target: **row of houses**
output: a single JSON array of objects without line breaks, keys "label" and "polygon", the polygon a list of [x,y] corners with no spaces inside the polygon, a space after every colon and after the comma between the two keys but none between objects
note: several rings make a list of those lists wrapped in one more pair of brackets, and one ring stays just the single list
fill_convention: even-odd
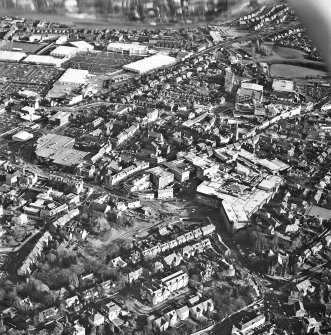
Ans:
[{"label": "row of houses", "polygon": [[[145,258],[147,256],[154,257],[163,252],[176,248],[176,247],[199,238],[203,236],[207,236],[211,234],[215,231],[215,227],[213,224],[209,224],[209,225],[198,228],[194,230],[181,235],[174,239],[165,243],[151,247],[142,250],[142,254]],[[196,248],[200,249],[200,247]]]},{"label": "row of houses", "polygon": [[160,331],[164,331],[171,327],[175,326],[179,321],[183,321],[189,318],[190,316],[196,319],[201,318],[205,313],[209,313],[214,311],[214,304],[211,298],[200,302],[199,297],[195,297],[189,300],[195,300],[195,304],[189,307],[185,305],[177,309],[172,310],[166,313],[159,318],[153,320],[154,327]]},{"label": "row of houses", "polygon": [[18,269],[17,271],[18,275],[25,276],[30,274],[31,273],[33,264],[35,264],[38,258],[41,255],[44,248],[52,239],[51,235],[47,230],[39,239],[32,250],[30,252],[21,265]]}]

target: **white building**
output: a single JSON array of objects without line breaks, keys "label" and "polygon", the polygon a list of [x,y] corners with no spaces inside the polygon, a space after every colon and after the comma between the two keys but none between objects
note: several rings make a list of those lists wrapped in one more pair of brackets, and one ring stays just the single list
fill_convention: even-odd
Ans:
[{"label": "white building", "polygon": [[140,45],[141,44],[125,43],[111,43],[107,46],[107,50],[113,52],[130,55],[147,55],[148,51],[148,46]]},{"label": "white building", "polygon": [[23,59],[23,58],[27,56],[24,52],[10,51],[0,51],[0,61],[5,61],[18,62]]},{"label": "white building", "polygon": [[60,45],[62,46],[59,46],[50,53],[51,56],[63,58],[70,58],[74,56],[79,50],[79,49],[74,47],[64,46]]},{"label": "white building", "polygon": [[170,66],[175,64],[176,62],[176,58],[165,55],[159,54],[157,54],[150,57],[145,58],[141,60],[125,65],[123,68],[125,70],[141,74],[160,68]]},{"label": "white building", "polygon": [[274,79],[272,86],[272,88],[274,91],[283,92],[293,92],[294,90],[294,82],[292,81],[286,80]]},{"label": "white building", "polygon": [[21,131],[16,134],[12,136],[12,138],[14,141],[18,141],[23,142],[33,138],[33,134],[29,133],[25,131]]},{"label": "white building", "polygon": [[23,62],[25,63],[29,63],[45,65],[51,65],[55,66],[60,67],[64,60],[50,56],[46,55],[30,55],[24,59]]},{"label": "white building", "polygon": [[86,70],[74,69],[68,68],[65,73],[59,78],[58,82],[61,84],[67,84],[82,85],[86,83],[87,77],[89,72]]},{"label": "white building", "polygon": [[94,50],[94,46],[90,44],[85,41],[73,41],[69,43],[74,47],[78,49],[78,50],[83,52],[90,51]]}]

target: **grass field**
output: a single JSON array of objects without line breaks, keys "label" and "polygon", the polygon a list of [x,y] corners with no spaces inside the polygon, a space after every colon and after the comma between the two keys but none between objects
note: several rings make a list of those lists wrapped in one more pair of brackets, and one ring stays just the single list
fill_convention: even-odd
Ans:
[{"label": "grass field", "polygon": [[302,67],[293,65],[283,64],[272,64],[271,67],[270,72],[271,76],[276,77],[280,77],[289,79],[294,78],[304,78],[307,76],[310,78],[314,78],[323,77],[327,75],[327,73],[323,71],[311,69],[306,67]]},{"label": "grass field", "polygon": [[296,60],[300,59],[304,59],[306,55],[306,53],[302,52],[302,51],[286,47],[276,46],[274,46],[273,49],[273,54],[274,56],[278,56],[279,58],[290,59],[296,59]]}]

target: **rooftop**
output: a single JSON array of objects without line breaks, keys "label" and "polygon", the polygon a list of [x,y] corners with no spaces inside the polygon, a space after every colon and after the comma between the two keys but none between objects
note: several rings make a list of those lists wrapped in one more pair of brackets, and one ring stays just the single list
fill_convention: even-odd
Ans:
[{"label": "rooftop", "polygon": [[63,60],[46,55],[30,55],[26,58],[25,58],[23,62],[30,63],[42,64],[49,65],[59,66],[62,64]]},{"label": "rooftop", "polygon": [[166,170],[159,166],[153,168],[148,171],[149,172],[152,174],[159,176],[169,176],[173,175],[172,173]]},{"label": "rooftop", "polygon": [[1,50],[10,51],[21,51],[25,53],[32,53],[30,54],[36,53],[47,45],[47,44],[28,43],[22,42],[13,41],[11,42],[7,42],[3,45],[0,48]]},{"label": "rooftop", "polygon": [[294,85],[293,81],[286,80],[274,79],[272,86],[272,89],[276,91],[285,92],[293,92],[294,90]]},{"label": "rooftop", "polygon": [[65,71],[65,72],[59,79],[58,81],[61,83],[66,83],[81,84],[85,84],[86,82],[87,76],[89,72],[86,70],[74,69],[70,68]]},{"label": "rooftop", "polygon": [[66,57],[69,57],[73,55],[77,52],[78,52],[78,49],[74,47],[64,46],[59,46],[51,52],[51,55],[62,55]]},{"label": "rooftop", "polygon": [[144,73],[164,66],[168,66],[172,65],[176,63],[176,58],[165,55],[159,54],[157,54],[152,56],[129,64],[124,66],[123,69],[140,73]]},{"label": "rooftop", "polygon": [[306,213],[307,215],[312,217],[319,218],[326,220],[330,220],[331,218],[331,210],[329,209],[314,205],[312,205],[307,211]]},{"label": "rooftop", "polygon": [[0,61],[19,61],[25,57],[26,57],[26,53],[22,52],[14,51],[0,51]]}]

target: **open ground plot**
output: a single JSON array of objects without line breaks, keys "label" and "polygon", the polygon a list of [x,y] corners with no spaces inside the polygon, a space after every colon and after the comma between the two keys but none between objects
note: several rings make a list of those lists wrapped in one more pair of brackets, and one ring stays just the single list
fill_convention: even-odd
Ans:
[{"label": "open ground plot", "polygon": [[274,46],[273,48],[273,52],[274,56],[278,56],[279,58],[292,59],[296,59],[296,60],[300,59],[304,59],[306,55],[307,54],[299,50],[286,47],[278,46]]},{"label": "open ground plot", "polygon": [[294,78],[300,78],[313,77],[317,78],[326,76],[327,74],[326,72],[322,71],[294,65],[282,64],[272,64],[270,72],[271,76],[276,77],[289,78],[287,79]]},{"label": "open ground plot", "polygon": [[105,52],[85,52],[78,54],[74,57],[69,60],[64,66],[71,68],[88,70],[90,72],[94,74],[104,74],[111,73],[117,70],[121,70],[122,66],[135,61],[139,58],[133,56],[123,55],[115,53]]}]

